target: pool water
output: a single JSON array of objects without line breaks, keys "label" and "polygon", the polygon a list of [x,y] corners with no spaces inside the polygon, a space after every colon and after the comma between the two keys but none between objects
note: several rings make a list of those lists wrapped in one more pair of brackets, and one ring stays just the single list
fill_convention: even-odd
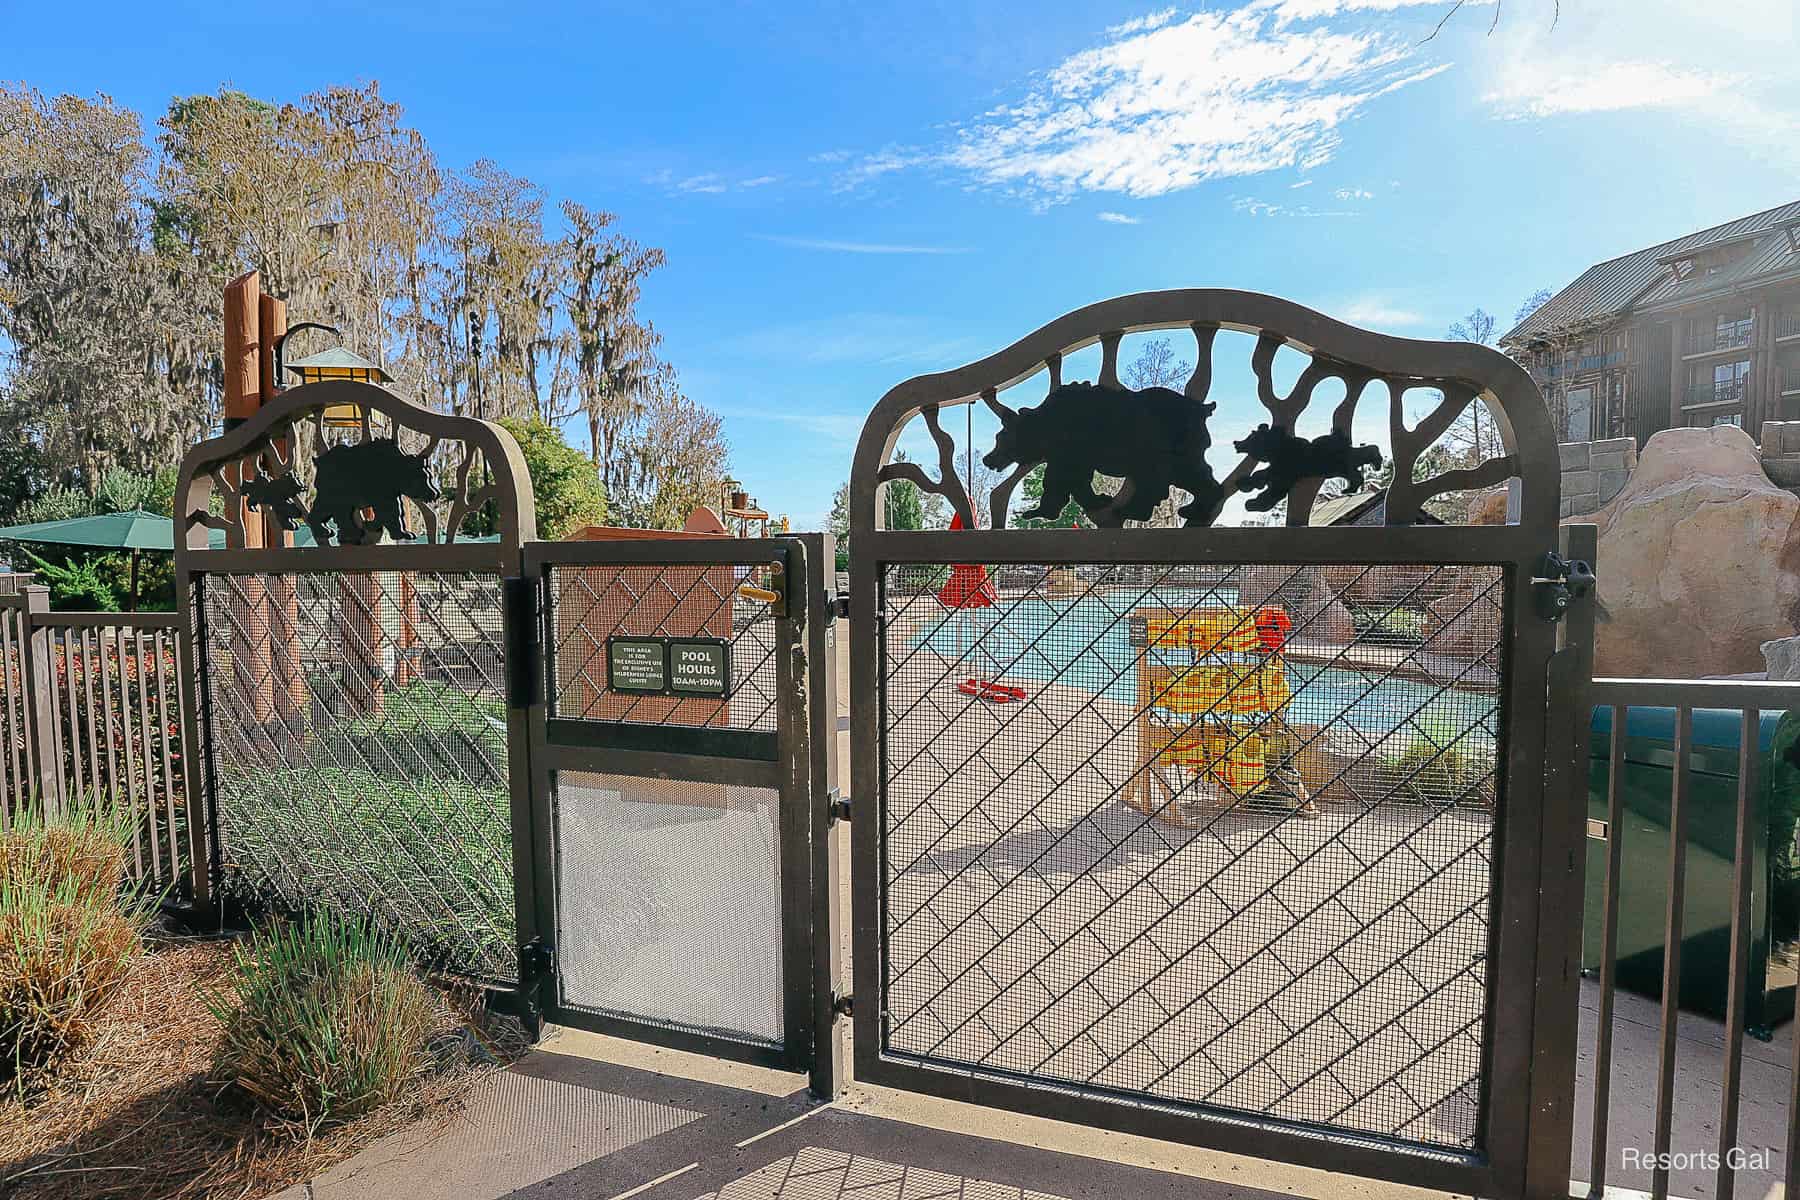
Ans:
[{"label": "pool water", "polygon": [[[971,657],[996,676],[1013,681],[1052,682],[1133,706],[1137,702],[1136,651],[1130,642],[1129,611],[1145,606],[1180,610],[1232,604],[1236,597],[1232,590],[1124,589],[1103,597],[1092,594],[1060,602],[1002,599],[996,606],[947,616],[936,607],[913,642],[949,659]],[[1466,749],[1494,740],[1499,697],[1491,691],[1447,689],[1408,679],[1383,676],[1378,668],[1342,669],[1289,660],[1286,670],[1293,696],[1286,715],[1292,724],[1347,724],[1377,741],[1399,732],[1404,740],[1422,732],[1440,745],[1457,738]],[[1395,647],[1393,657],[1398,662],[1407,651]]]}]

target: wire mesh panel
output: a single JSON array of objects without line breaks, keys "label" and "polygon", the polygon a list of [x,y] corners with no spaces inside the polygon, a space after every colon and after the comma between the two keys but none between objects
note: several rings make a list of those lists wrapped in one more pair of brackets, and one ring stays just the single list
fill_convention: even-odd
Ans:
[{"label": "wire mesh panel", "polygon": [[[773,565],[767,561],[755,563],[620,565],[557,565],[550,570],[555,666],[549,713],[556,717],[635,724],[720,727],[774,731],[777,701],[774,628],[768,598]],[[726,697],[632,693],[610,689],[606,675],[608,641],[617,637],[703,639],[725,643],[732,687]]]},{"label": "wire mesh panel", "polygon": [[558,854],[558,942],[563,1004],[576,1009],[754,1044],[778,1046],[783,1038],[781,863],[777,818],[778,793],[774,790],[565,770],[554,780]]},{"label": "wire mesh panel", "polygon": [[500,579],[494,574],[413,570],[197,574],[192,606],[216,817],[218,887],[245,900],[287,909],[322,907],[369,916],[403,936],[421,956],[454,971],[494,979],[515,977],[516,949]]},{"label": "wire mesh panel", "polygon": [[[777,651],[783,637],[776,611],[779,569],[771,559],[733,563],[730,543],[718,547],[720,561],[551,563],[547,569],[552,663],[547,713],[562,730],[573,722],[592,730],[635,731],[633,745],[652,746],[678,764],[681,756],[744,753],[745,741],[722,743],[711,734],[758,738],[768,758],[711,779],[653,777],[618,773],[603,753],[591,754],[592,770],[559,770],[552,778],[560,993],[565,1009],[748,1046],[779,1048],[784,1041],[783,874],[779,788],[756,783],[751,770],[773,775],[780,719]],[[723,666],[720,696],[698,694],[676,675],[683,646],[705,645]],[[639,673],[624,679],[616,659],[621,643],[638,655]]]},{"label": "wire mesh panel", "polygon": [[1054,563],[996,568],[992,590],[957,589],[952,563],[886,565],[880,577],[882,1055],[1122,1099],[1206,1106],[1458,1150],[1480,1149],[1493,851],[1500,812],[1506,573],[1498,567]]}]

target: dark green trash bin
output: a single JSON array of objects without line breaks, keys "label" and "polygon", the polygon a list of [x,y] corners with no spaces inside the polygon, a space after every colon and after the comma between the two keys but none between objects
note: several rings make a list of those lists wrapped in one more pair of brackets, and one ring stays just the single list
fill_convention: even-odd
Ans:
[{"label": "dark green trash bin", "polygon": [[[1592,715],[1583,968],[1596,975],[1600,966],[1607,837],[1622,836],[1616,979],[1618,988],[1660,1000],[1664,947],[1675,709],[1640,707],[1628,709],[1622,830],[1607,829],[1612,708],[1596,707]],[[1682,1009],[1723,1020],[1727,1002],[1741,713],[1733,710],[1693,711],[1680,999]],[[1754,797],[1750,983],[1745,1021],[1760,1033],[1794,1014],[1794,973],[1787,954],[1800,908],[1792,856],[1796,806],[1800,806],[1800,774],[1782,753],[1800,739],[1800,712],[1761,714],[1758,783]]]}]

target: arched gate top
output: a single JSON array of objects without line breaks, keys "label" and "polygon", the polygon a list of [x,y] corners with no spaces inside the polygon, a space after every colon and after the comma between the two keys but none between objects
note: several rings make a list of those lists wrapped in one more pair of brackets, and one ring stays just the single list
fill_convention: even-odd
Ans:
[{"label": "arched gate top", "polygon": [[[224,530],[228,549],[242,549],[246,541],[238,502],[289,530],[310,529],[315,546],[369,546],[383,541],[440,545],[454,543],[466,517],[492,501],[497,513],[497,562],[516,563],[522,543],[536,539],[535,508],[530,477],[516,442],[505,429],[491,422],[426,409],[371,383],[326,380],[288,390],[241,425],[193,447],[183,458],[178,480],[177,553],[184,555],[208,550],[208,529]],[[357,413],[343,436],[334,436],[326,411]],[[208,511],[215,490],[226,498],[223,515]],[[411,528],[408,506],[417,512],[424,528]]]},{"label": "arched gate top", "polygon": [[[1058,512],[1063,501],[1056,470],[1097,525],[1112,526],[1146,515],[1173,485],[1196,496],[1181,512],[1189,526],[1212,525],[1233,490],[1258,492],[1249,507],[1263,511],[1286,499],[1288,525],[1304,525],[1323,480],[1336,476],[1354,488],[1383,461],[1379,448],[1352,444],[1352,420],[1374,384],[1384,384],[1395,470],[1385,499],[1388,525],[1412,525],[1424,501],[1444,492],[1520,480],[1519,524],[1548,532],[1557,522],[1560,480],[1555,435],[1540,392],[1523,368],[1491,348],[1471,343],[1406,339],[1360,329],[1276,296],[1225,289],[1184,289],[1134,294],[1099,302],[1061,316],[995,354],[951,371],[915,377],[892,388],[871,411],[858,442],[851,476],[851,537],[880,528],[876,493],[882,483],[905,478],[946,499],[967,527],[974,525],[974,502],[958,472],[956,447],[939,423],[940,407],[982,401],[1003,421],[985,463],[998,470],[1013,468],[987,497],[987,526],[1002,528],[1014,489],[1031,469],[1046,464],[1046,507]],[[1257,335],[1251,363],[1268,420],[1236,447],[1243,457],[1221,480],[1206,464],[1213,342],[1220,328]],[[1118,378],[1118,349],[1126,333],[1188,329],[1195,339],[1195,369],[1183,389],[1126,389]],[[1507,454],[1473,466],[1416,479],[1421,457],[1477,398],[1493,415]],[[937,448],[940,472],[935,480],[919,464],[889,461],[904,424],[921,413]],[[1307,440],[1294,432],[1321,382],[1340,380],[1345,396],[1333,409],[1329,434]],[[1095,384],[1062,382],[1062,357],[1097,343],[1103,348],[1103,367]],[[1014,410],[1001,402],[997,393],[1047,369],[1051,391],[1036,409]],[[1311,359],[1288,394],[1278,394],[1273,378],[1275,354],[1284,344]],[[1437,390],[1442,399],[1409,427],[1403,397],[1418,388]],[[1094,471],[1127,480],[1117,497],[1093,496],[1088,485]]]}]

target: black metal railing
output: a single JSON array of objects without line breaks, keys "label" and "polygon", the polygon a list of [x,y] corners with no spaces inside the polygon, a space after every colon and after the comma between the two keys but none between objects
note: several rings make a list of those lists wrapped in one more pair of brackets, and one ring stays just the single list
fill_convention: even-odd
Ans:
[{"label": "black metal railing", "polygon": [[[1703,1195],[1702,1172],[1713,1172],[1713,1197],[1731,1200],[1741,1169],[1762,1196],[1778,1170],[1784,1172],[1788,1196],[1800,1185],[1800,1129],[1799,1056],[1789,1064],[1786,1091],[1787,1121],[1779,1167],[1747,1155],[1739,1131],[1748,991],[1751,985],[1753,872],[1755,868],[1762,714],[1800,708],[1800,684],[1725,680],[1601,679],[1594,680],[1590,696],[1598,708],[1612,709],[1606,792],[1607,807],[1594,1056],[1591,1153],[1588,1196],[1604,1194],[1614,1149],[1620,1149],[1617,1175],[1633,1165],[1622,1146],[1635,1150],[1637,1164],[1650,1166],[1650,1196],[1669,1196],[1671,1169],[1696,1172],[1681,1180],[1680,1194]],[[1692,812],[1693,713],[1697,710],[1721,710],[1741,716],[1731,869],[1728,974],[1716,1146],[1672,1145],[1676,1119],[1676,1049],[1682,1002],[1682,957],[1687,913],[1688,843]],[[1674,710],[1666,867],[1663,902],[1662,966],[1654,1084],[1654,1125],[1649,1146],[1630,1140],[1609,1145],[1608,1118],[1635,1116],[1635,1103],[1613,1105],[1614,1021],[1620,951],[1620,905],[1628,766],[1628,713],[1633,707]],[[1639,1187],[1641,1180],[1615,1180],[1615,1186]],[[1688,1094],[1693,1094],[1693,1062],[1688,1063]],[[1706,1116],[1695,1116],[1691,1127],[1709,1126]]]},{"label": "black metal railing", "polygon": [[1714,381],[1689,385],[1685,393],[1685,406],[1692,407],[1717,403],[1740,403],[1744,401],[1749,380],[1747,376],[1730,380]]},{"label": "black metal railing", "polygon": [[1784,394],[1800,391],[1800,361],[1779,363],[1779,379],[1780,391]]},{"label": "black metal railing", "polygon": [[1777,340],[1792,337],[1800,337],[1800,307],[1779,310],[1774,316],[1774,336]]},{"label": "black metal railing", "polygon": [[1699,325],[1689,329],[1685,343],[1684,354],[1703,354],[1747,347],[1751,344],[1754,328],[1752,322],[1731,322],[1717,325]]}]

